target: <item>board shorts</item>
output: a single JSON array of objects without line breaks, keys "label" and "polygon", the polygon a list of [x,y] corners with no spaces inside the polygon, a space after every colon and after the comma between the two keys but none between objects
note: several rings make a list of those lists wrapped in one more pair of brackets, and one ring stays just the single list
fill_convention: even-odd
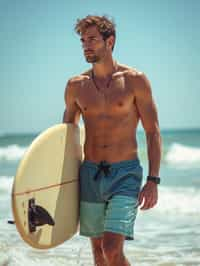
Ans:
[{"label": "board shorts", "polygon": [[138,206],[138,196],[141,188],[143,172],[139,159],[129,160],[113,163],[109,163],[105,161],[101,161],[100,163],[96,163],[86,160],[82,162],[79,173],[80,183],[80,235],[91,237],[99,237],[103,236],[104,232],[111,232],[124,235],[126,239],[130,240],[134,239],[134,227]]}]

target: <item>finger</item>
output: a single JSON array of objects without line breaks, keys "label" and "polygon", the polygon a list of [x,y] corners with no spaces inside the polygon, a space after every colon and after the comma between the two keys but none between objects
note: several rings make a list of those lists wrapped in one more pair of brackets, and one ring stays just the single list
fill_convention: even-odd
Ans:
[{"label": "finger", "polygon": [[157,202],[158,198],[157,194],[153,194],[153,198],[152,203],[153,207]]},{"label": "finger", "polygon": [[142,210],[146,210],[154,207],[157,202],[158,197],[157,194],[158,193],[151,193],[153,192],[146,190],[148,191],[144,191],[143,196],[145,199],[144,203],[141,209]]},{"label": "finger", "polygon": [[148,207],[151,208],[152,208],[156,205],[157,201],[157,197],[153,196],[152,199],[152,200]]},{"label": "finger", "polygon": [[153,208],[157,203],[157,199],[153,199],[155,200],[152,202],[152,207],[150,208]]},{"label": "finger", "polygon": [[141,209],[141,210],[145,210],[149,209],[152,203],[153,198],[152,197],[151,195],[146,195],[145,198],[144,204],[143,205]]}]

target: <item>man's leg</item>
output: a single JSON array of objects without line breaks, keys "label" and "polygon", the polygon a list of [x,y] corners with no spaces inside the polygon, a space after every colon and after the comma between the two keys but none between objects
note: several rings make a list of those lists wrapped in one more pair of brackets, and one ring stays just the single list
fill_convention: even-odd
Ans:
[{"label": "man's leg", "polygon": [[93,265],[98,266],[109,266],[106,262],[103,250],[103,237],[98,237],[100,238],[91,238],[92,252],[93,252],[94,260],[95,264]]},{"label": "man's leg", "polygon": [[130,264],[128,261],[125,257],[123,252],[123,248],[124,244],[125,236],[124,236],[120,234],[109,232],[105,232],[103,238],[103,252],[105,255],[106,261],[108,266],[130,266]]}]

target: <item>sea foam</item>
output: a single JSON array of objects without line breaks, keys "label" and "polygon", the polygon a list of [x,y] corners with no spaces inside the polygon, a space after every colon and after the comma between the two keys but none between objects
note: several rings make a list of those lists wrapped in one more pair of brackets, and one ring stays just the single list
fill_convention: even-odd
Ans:
[{"label": "sea foam", "polygon": [[196,215],[199,213],[200,207],[199,209],[200,203],[200,189],[193,187],[164,187],[160,186],[159,191],[158,203],[154,209],[156,212],[172,214],[176,215],[179,214]]},{"label": "sea foam", "polygon": [[18,145],[14,144],[15,145],[10,145],[6,147],[0,147],[0,160],[4,160],[13,161],[19,160],[23,155],[27,148],[28,147],[22,147]]},{"label": "sea foam", "polygon": [[193,147],[187,146],[177,143],[173,143],[170,147],[165,157],[165,161],[170,164],[173,164],[174,166],[178,166],[182,168],[186,168],[190,166],[195,166],[200,167],[200,148]]},{"label": "sea foam", "polygon": [[0,193],[3,192],[7,192],[5,193],[10,192],[11,192],[13,182],[14,178],[15,177],[4,176],[0,176]]}]

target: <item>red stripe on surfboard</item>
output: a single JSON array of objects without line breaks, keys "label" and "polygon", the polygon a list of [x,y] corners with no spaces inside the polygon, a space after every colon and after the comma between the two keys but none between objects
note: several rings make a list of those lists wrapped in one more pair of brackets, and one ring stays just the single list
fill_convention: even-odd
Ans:
[{"label": "red stripe on surfboard", "polygon": [[75,180],[66,181],[58,184],[50,185],[45,187],[37,188],[39,189],[28,190],[23,192],[15,193],[11,194],[14,196],[18,196],[27,194],[38,191],[45,190],[50,188],[57,187],[67,184],[71,183],[76,182],[79,180],[77,179],[73,179]]}]

